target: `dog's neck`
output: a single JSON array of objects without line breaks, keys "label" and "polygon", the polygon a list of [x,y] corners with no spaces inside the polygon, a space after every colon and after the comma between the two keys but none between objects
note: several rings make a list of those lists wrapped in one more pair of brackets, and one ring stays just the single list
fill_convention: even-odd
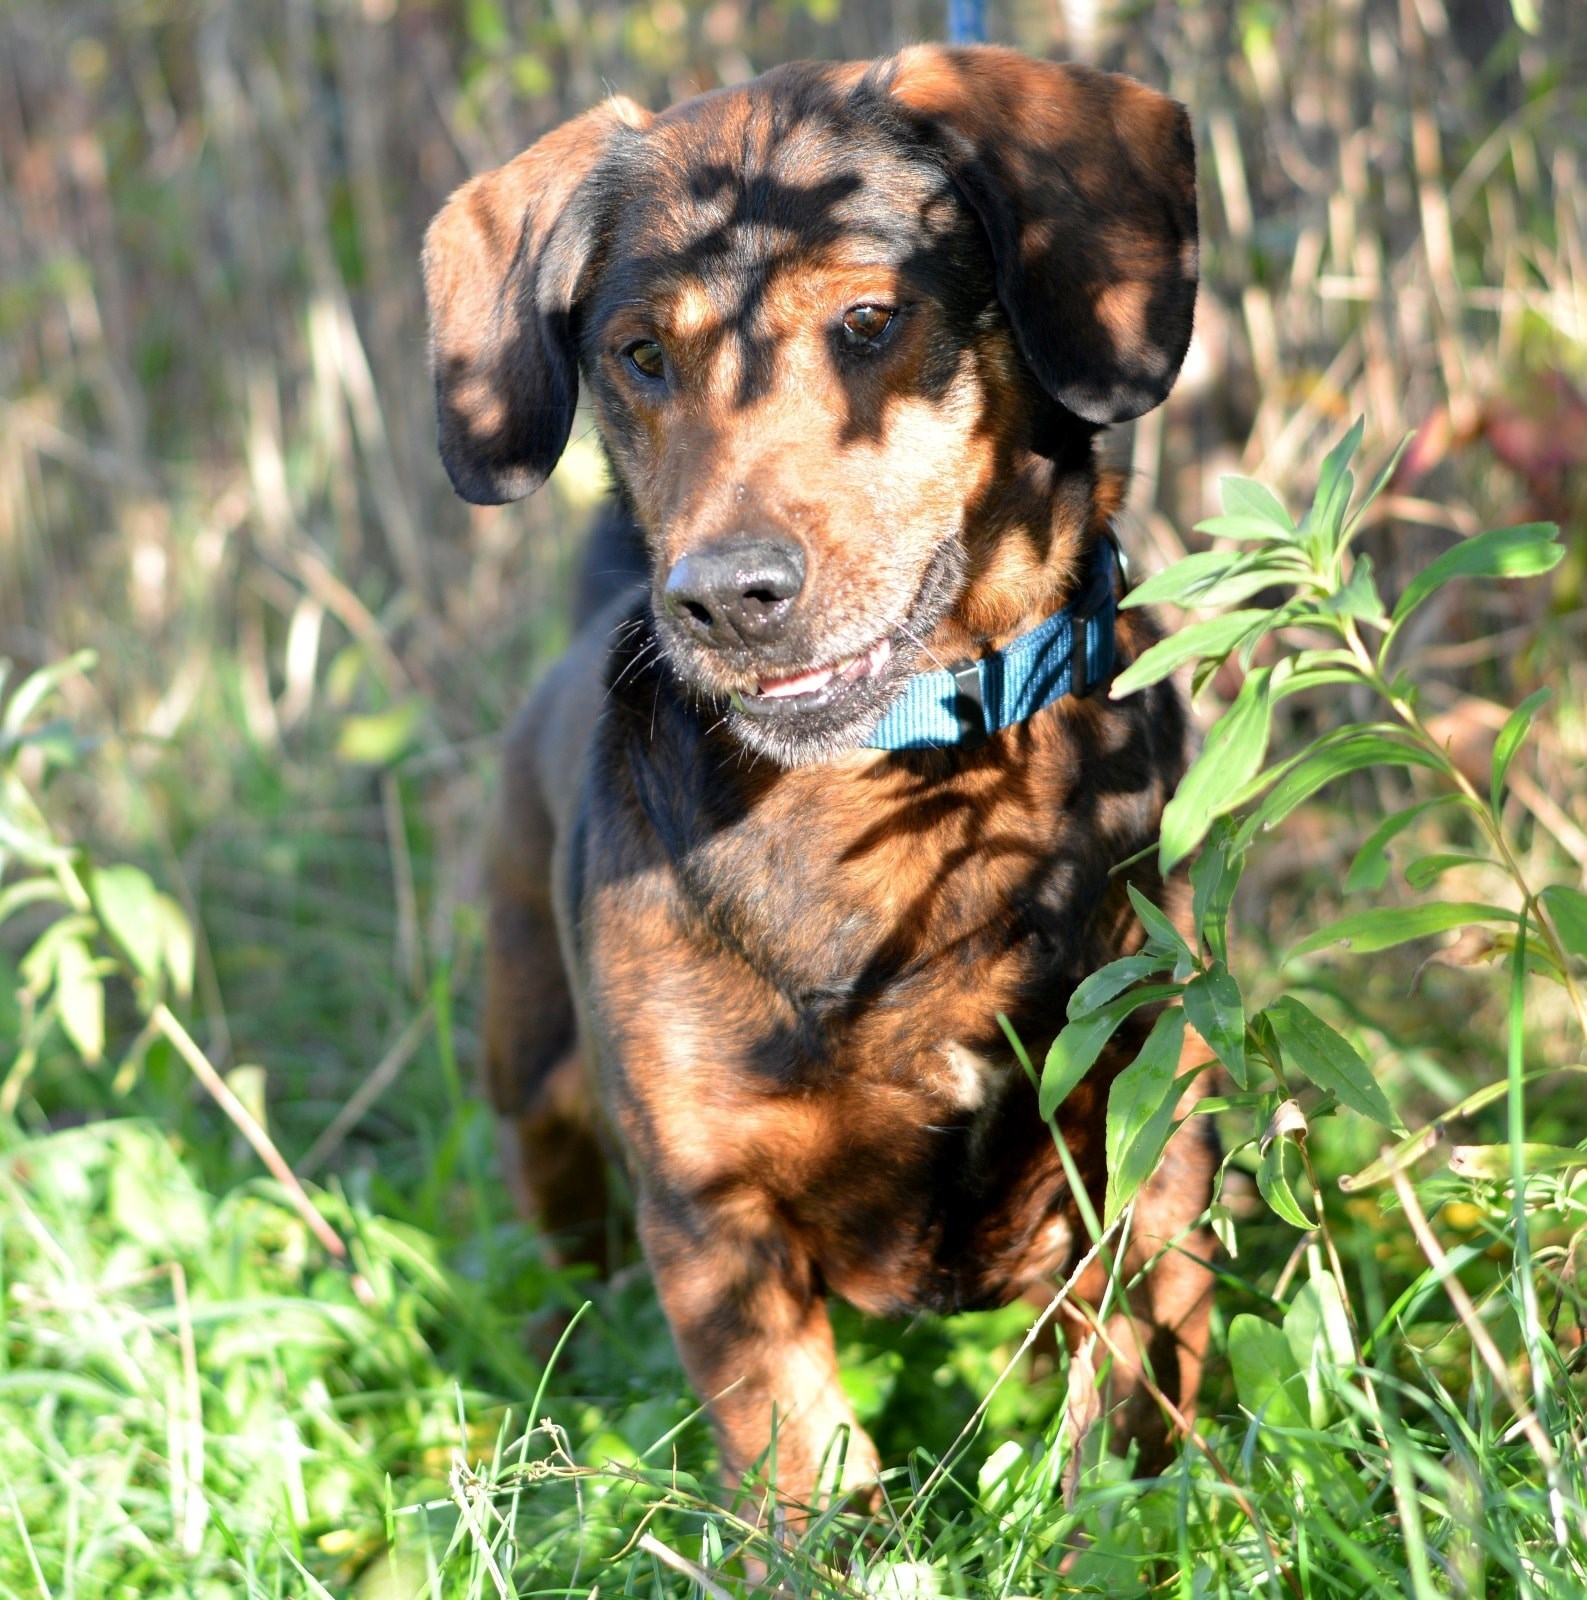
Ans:
[{"label": "dog's neck", "polygon": [[998,732],[1018,726],[1065,697],[1081,698],[1112,680],[1117,652],[1117,588],[1121,575],[1117,546],[1111,534],[1092,549],[1081,590],[1064,606],[1002,648],[912,676],[866,740],[868,747],[891,751],[959,746],[975,748]]},{"label": "dog's neck", "polygon": [[1000,465],[992,488],[976,498],[967,512],[968,579],[952,610],[927,641],[931,656],[945,662],[999,650],[1072,602],[1085,582],[1094,546],[1106,536],[1124,501],[1125,478],[1117,469],[1095,462],[1088,438],[1084,447],[1055,456],[1028,451]]}]

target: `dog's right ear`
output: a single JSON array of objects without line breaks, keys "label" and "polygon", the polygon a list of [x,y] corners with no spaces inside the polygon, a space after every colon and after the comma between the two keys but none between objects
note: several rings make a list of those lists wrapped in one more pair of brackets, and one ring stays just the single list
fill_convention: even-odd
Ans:
[{"label": "dog's right ear", "polygon": [[422,258],[442,459],[459,495],[479,505],[519,499],[538,488],[556,464],[571,432],[578,391],[578,370],[571,323],[573,302],[594,246],[591,223],[569,204],[621,129],[644,127],[650,114],[625,97],[615,97],[543,137],[506,166],[472,179],[457,190],[427,229]]}]

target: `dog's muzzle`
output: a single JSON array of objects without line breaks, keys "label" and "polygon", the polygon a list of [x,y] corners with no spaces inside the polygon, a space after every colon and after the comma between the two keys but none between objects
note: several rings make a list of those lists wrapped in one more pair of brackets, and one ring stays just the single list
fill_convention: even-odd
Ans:
[{"label": "dog's muzzle", "polygon": [[668,572],[663,591],[663,604],[697,644],[729,650],[771,645],[783,634],[805,581],[805,557],[797,543],[760,539],[736,539],[705,545],[681,557]]}]

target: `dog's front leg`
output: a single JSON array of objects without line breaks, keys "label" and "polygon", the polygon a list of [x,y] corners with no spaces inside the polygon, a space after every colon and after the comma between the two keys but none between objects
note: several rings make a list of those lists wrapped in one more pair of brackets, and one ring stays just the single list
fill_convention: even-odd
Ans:
[{"label": "dog's front leg", "polygon": [[817,1272],[762,1195],[744,1193],[715,1203],[642,1194],[638,1210],[640,1233],[686,1372],[711,1411],[720,1447],[724,1477],[731,1487],[757,1467],[772,1480],[790,1526],[798,1527],[820,1500],[874,1483],[879,1465],[874,1445],[858,1425],[840,1384],[833,1336]]}]

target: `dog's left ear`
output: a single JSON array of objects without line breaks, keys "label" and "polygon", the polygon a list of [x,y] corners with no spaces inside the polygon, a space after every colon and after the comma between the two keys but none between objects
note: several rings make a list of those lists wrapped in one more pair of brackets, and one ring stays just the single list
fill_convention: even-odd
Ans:
[{"label": "dog's left ear", "polygon": [[943,161],[991,239],[999,296],[1026,359],[1047,392],[1082,418],[1101,424],[1135,418],[1160,403],[1169,392],[1190,341],[1197,281],[1197,221],[1194,143],[1185,107],[1133,80],[1080,65],[1046,63],[1003,48],[921,46],[879,64],[874,84]]},{"label": "dog's left ear", "polygon": [[494,504],[523,497],[537,488],[556,465],[571,431],[579,388],[572,325],[573,300],[595,242],[575,198],[621,130],[643,128],[650,114],[625,97],[614,97],[548,134],[504,167],[474,178],[457,190],[427,229],[422,261],[437,401],[440,452],[457,493],[476,504]]}]

